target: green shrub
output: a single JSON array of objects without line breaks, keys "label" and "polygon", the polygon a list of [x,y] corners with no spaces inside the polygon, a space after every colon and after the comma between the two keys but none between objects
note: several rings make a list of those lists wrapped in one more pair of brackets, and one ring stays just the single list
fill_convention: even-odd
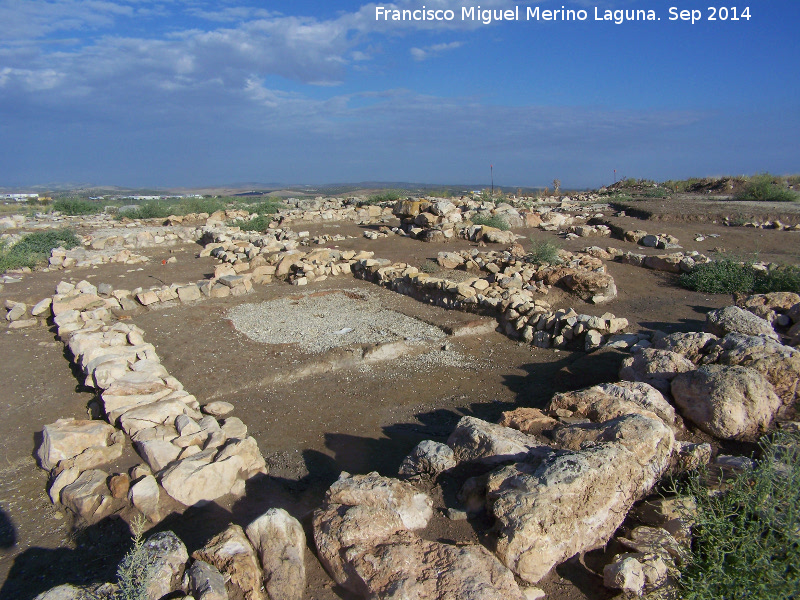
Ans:
[{"label": "green shrub", "polygon": [[429,259],[420,267],[420,271],[424,273],[431,274],[436,272],[440,269],[439,264]]},{"label": "green shrub", "polygon": [[800,267],[795,265],[793,266],[782,266],[764,271],[756,271],[755,276],[755,283],[753,289],[753,293],[789,292],[800,293]]},{"label": "green shrub", "polygon": [[752,469],[744,471],[727,481],[723,490],[713,492],[705,485],[709,475],[701,471],[690,477],[680,492],[694,497],[697,509],[686,516],[694,522],[692,529],[694,540],[680,579],[681,596],[686,600],[702,600],[787,599],[800,597],[800,434],[782,432],[761,442],[761,457]]},{"label": "green shrub", "polygon": [[132,521],[133,546],[120,563],[117,570],[117,577],[118,589],[114,600],[148,600],[147,588],[155,571],[155,566],[152,558],[144,548],[143,532],[144,528],[144,518]]},{"label": "green shrub", "polygon": [[765,202],[790,202],[800,200],[800,195],[786,188],[780,180],[767,173],[764,173],[751,178],[742,190],[736,195],[735,199]]},{"label": "green shrub", "polygon": [[32,268],[47,260],[53,248],[62,247],[68,249],[80,245],[80,241],[76,236],[73,231],[67,228],[51,230],[32,233],[25,236],[18,242],[11,247],[0,246],[0,272],[27,267]]},{"label": "green shrub", "polygon": [[175,214],[173,205],[157,201],[151,201],[143,204],[135,210],[127,211],[119,215],[119,218],[142,219],[154,219],[156,218],[163,219],[171,215]]},{"label": "green shrub", "polygon": [[691,272],[680,275],[679,282],[685,288],[697,291],[716,294],[742,292],[751,292],[755,284],[755,271],[751,266],[729,258],[725,258],[717,261],[695,265]]},{"label": "green shrub", "polygon": [[560,264],[562,261],[559,255],[560,248],[552,242],[542,240],[532,242],[530,251],[526,254],[526,260],[536,265],[553,265]]},{"label": "green shrub", "polygon": [[800,266],[782,266],[765,271],[759,269],[755,269],[751,263],[737,261],[729,258],[725,258],[720,260],[697,265],[688,273],[682,274],[679,279],[679,283],[685,288],[701,292],[718,294],[739,292],[748,293],[791,292],[800,293]]},{"label": "green shrub", "polygon": [[272,220],[272,217],[268,215],[260,215],[250,220],[242,219],[233,220],[226,223],[230,226],[237,227],[244,231],[265,232],[268,228]]},{"label": "green shrub", "polygon": [[471,218],[471,222],[475,225],[479,225],[497,228],[505,231],[510,229],[508,223],[500,215],[476,215]]},{"label": "green shrub", "polygon": [[286,208],[285,204],[279,199],[275,198],[269,198],[266,200],[252,205],[247,209],[260,215],[269,215],[278,213],[281,208]]},{"label": "green shrub", "polygon": [[372,195],[368,199],[361,202],[362,205],[376,205],[385,202],[395,202],[403,199],[408,195],[402,190],[386,190],[381,193]]},{"label": "green shrub", "polygon": [[53,204],[53,210],[60,212],[63,214],[72,216],[94,214],[101,211],[101,205],[78,198],[67,198],[65,199],[56,200]]}]

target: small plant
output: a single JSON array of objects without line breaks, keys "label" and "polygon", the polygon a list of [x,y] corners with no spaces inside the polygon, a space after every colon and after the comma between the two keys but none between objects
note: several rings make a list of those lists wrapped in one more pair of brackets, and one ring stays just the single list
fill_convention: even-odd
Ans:
[{"label": "small plant", "polygon": [[49,256],[52,249],[59,247],[67,249],[80,245],[80,241],[76,236],[73,231],[67,228],[51,230],[32,233],[25,236],[11,247],[0,246],[0,272],[26,267],[32,268],[45,261]]},{"label": "small plant", "polygon": [[117,218],[144,219],[162,219],[175,214],[173,207],[169,204],[156,201],[144,203],[136,209],[122,213]]},{"label": "small plant", "polygon": [[552,242],[542,240],[540,241],[533,241],[530,250],[526,256],[526,260],[536,265],[553,265],[560,264],[562,261],[559,254],[560,248]]},{"label": "small plant", "polygon": [[763,173],[752,177],[745,186],[740,193],[735,196],[735,200],[746,200],[764,202],[790,202],[800,200],[800,195],[786,188],[781,181],[767,173]]},{"label": "small plant", "polygon": [[435,262],[429,259],[420,267],[420,271],[424,273],[431,274],[437,272],[439,269],[439,265]]},{"label": "small plant", "polygon": [[471,222],[476,225],[491,227],[506,231],[510,229],[508,223],[501,216],[495,215],[488,216],[482,215],[476,215],[471,218]]},{"label": "small plant", "polygon": [[561,183],[560,179],[555,178],[553,181],[554,190],[554,194],[558,195],[560,190],[561,184]]},{"label": "small plant", "polygon": [[267,199],[249,207],[249,210],[260,215],[269,215],[278,213],[281,208],[285,208],[285,206],[278,198],[267,198]]},{"label": "small plant", "polygon": [[152,557],[144,548],[143,534],[146,520],[142,517],[138,517],[131,522],[133,546],[120,563],[117,569],[117,578],[118,588],[115,600],[148,600],[147,587],[154,571],[154,565]]},{"label": "small plant", "polygon": [[786,265],[764,271],[760,270],[756,272],[753,293],[787,292],[800,293],[800,266],[794,265]]},{"label": "small plant", "polygon": [[242,219],[233,220],[227,223],[229,226],[238,227],[243,231],[264,232],[268,229],[269,225],[272,221],[272,217],[268,215],[260,215],[250,220]]},{"label": "small plant", "polygon": [[729,258],[725,258],[712,262],[695,265],[689,273],[682,274],[679,279],[680,285],[688,289],[701,292],[717,294],[741,292],[749,292],[753,290],[755,283],[755,271],[752,266]]},{"label": "small plant", "polygon": [[681,597],[687,600],[702,600],[787,599],[800,597],[800,433],[780,432],[771,439],[764,438],[760,444],[761,456],[753,468],[740,473],[727,481],[723,490],[714,492],[707,487],[708,473],[701,471],[691,476],[679,492],[694,497],[697,509],[687,516],[693,523],[694,540],[680,579]]},{"label": "small plant", "polygon": [[385,190],[384,192],[370,196],[367,200],[363,201],[362,204],[367,205],[375,205],[384,202],[395,202],[404,198],[406,194],[401,190]]},{"label": "small plant", "polygon": [[72,216],[94,214],[100,212],[101,208],[98,204],[94,203],[78,198],[67,198],[65,199],[56,200],[53,204],[53,210],[60,212],[63,214]]},{"label": "small plant", "polygon": [[679,283],[688,289],[708,293],[718,294],[739,292],[746,293],[791,292],[800,293],[800,267],[793,265],[781,266],[766,270],[754,268],[752,263],[739,261],[729,258],[725,258],[720,260],[696,265],[689,273],[682,274],[679,279]]}]

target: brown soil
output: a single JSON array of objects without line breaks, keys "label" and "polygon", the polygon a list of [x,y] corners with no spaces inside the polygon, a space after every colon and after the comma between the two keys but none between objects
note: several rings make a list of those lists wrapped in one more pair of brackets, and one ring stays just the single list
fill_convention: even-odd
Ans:
[{"label": "brown soil", "polygon": [[[535,349],[493,332],[450,339],[451,349],[465,358],[458,366],[427,364],[417,355],[367,366],[348,366],[282,382],[275,376],[329,360],[334,355],[309,356],[288,345],[269,346],[255,342],[235,330],[225,314],[233,306],[305,292],[359,288],[378,295],[383,306],[446,329],[471,320],[476,316],[435,308],[356,279],[339,277],[301,289],[278,283],[258,287],[247,297],[210,300],[191,306],[172,306],[134,316],[170,371],[202,402],[220,398],[233,403],[270,464],[270,476],[249,481],[246,496],[239,501],[223,500],[167,517],[156,529],[173,529],[192,551],[232,521],[244,525],[271,506],[284,507],[306,525],[328,486],[343,471],[361,473],[374,470],[391,477],[410,448],[425,438],[444,442],[459,418],[467,414],[495,422],[503,411],[519,406],[544,406],[554,392],[614,379],[623,354],[613,350],[589,354]],[[33,458],[43,426],[63,417],[83,417],[95,396],[83,387],[52,330],[36,328],[0,333],[0,404],[4,409],[4,432],[0,443],[0,599],[28,600],[59,583],[113,580],[116,564],[131,543],[126,525],[116,518],[74,532],[68,519],[51,505],[45,493],[47,477]],[[678,287],[674,276],[611,262],[608,268],[618,284],[619,297],[609,304],[594,307],[556,293],[552,298],[589,314],[613,313],[630,320],[632,330],[684,331],[701,329],[706,311],[730,304],[730,297],[690,292]],[[58,280],[83,280],[128,288],[203,279],[213,274],[214,259],[194,257],[200,247],[189,245],[169,250],[154,250],[144,268],[115,265],[26,275],[21,283],[6,285],[1,297],[33,303],[51,294]],[[800,264],[800,233],[726,227],[709,222],[664,219],[653,222],[630,217],[609,219],[615,226],[674,234],[686,249],[710,253],[716,247],[741,256],[757,253],[760,259]],[[421,265],[442,250],[474,247],[461,239],[445,244],[426,244],[395,236],[373,241],[361,237],[363,228],[350,224],[307,225],[294,230],[359,236],[330,246],[374,250],[377,256]],[[574,559],[554,571],[539,587],[558,600],[601,599],[615,595]],[[423,536],[446,541],[486,541],[485,522],[448,520],[440,509]],[[352,597],[333,585],[311,552],[307,559],[310,583],[305,598],[322,600]],[[605,237],[558,242],[570,250],[595,245],[642,251],[636,245]],[[438,509],[453,505],[453,489],[432,489]],[[122,471],[137,460],[131,448],[113,468]],[[527,230],[518,232],[533,238],[555,240],[552,233]],[[693,240],[698,233],[721,235],[696,244]],[[178,258],[177,264],[161,264],[170,255]]]}]

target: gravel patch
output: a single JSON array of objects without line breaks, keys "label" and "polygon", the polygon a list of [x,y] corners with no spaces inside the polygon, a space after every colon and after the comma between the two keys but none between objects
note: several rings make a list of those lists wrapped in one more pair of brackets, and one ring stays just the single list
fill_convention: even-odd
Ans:
[{"label": "gravel patch", "polygon": [[321,353],[333,348],[361,344],[373,344],[401,340],[409,342],[426,343],[444,339],[447,335],[440,329],[414,318],[382,307],[377,297],[360,290],[343,290],[323,295],[310,294],[297,298],[284,298],[256,304],[245,304],[236,306],[227,313],[235,328],[253,341],[269,344],[296,344],[307,353]]}]

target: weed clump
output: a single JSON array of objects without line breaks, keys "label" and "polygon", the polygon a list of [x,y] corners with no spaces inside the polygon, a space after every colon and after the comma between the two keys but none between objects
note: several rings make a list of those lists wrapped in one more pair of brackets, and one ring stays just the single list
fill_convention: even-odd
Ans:
[{"label": "weed clump", "polygon": [[120,214],[120,218],[123,217],[133,219],[163,219],[175,213],[171,205],[155,201],[144,203],[136,209]]},{"label": "weed clump", "polygon": [[767,202],[790,202],[800,200],[800,195],[788,189],[775,177],[767,173],[763,173],[752,177],[745,186],[735,197],[736,200]]},{"label": "weed clump", "polygon": [[429,259],[420,267],[420,271],[424,273],[431,274],[437,272],[439,269],[439,265],[435,262]]},{"label": "weed clump", "polygon": [[369,198],[361,203],[363,205],[376,205],[385,202],[395,202],[404,198],[406,194],[401,190],[387,190],[381,193],[369,196]]},{"label": "weed clump", "polygon": [[80,245],[80,241],[72,230],[67,228],[57,229],[32,233],[25,236],[12,246],[0,246],[0,272],[27,267],[32,268],[43,262],[47,259],[54,248],[61,247],[68,249]]},{"label": "weed clump", "polygon": [[271,215],[260,215],[250,220],[244,219],[238,219],[230,221],[226,224],[233,227],[239,227],[242,231],[261,232],[265,232],[268,228],[272,220]]},{"label": "weed clump", "polygon": [[82,215],[95,214],[101,211],[101,207],[97,204],[89,201],[78,198],[66,198],[57,200],[53,204],[53,210],[60,212],[65,215],[75,216]]},{"label": "weed clump", "polygon": [[553,265],[560,264],[562,261],[559,254],[560,248],[555,244],[551,242],[542,240],[543,241],[533,241],[530,249],[526,256],[527,261],[536,265]]},{"label": "weed clump", "polygon": [[475,225],[478,225],[496,228],[505,231],[510,229],[508,224],[503,217],[496,215],[489,216],[481,215],[476,215],[471,218],[471,222]]},{"label": "weed clump", "polygon": [[120,563],[117,570],[117,579],[118,589],[114,600],[148,600],[147,587],[154,573],[154,564],[151,556],[144,548],[143,532],[145,520],[141,518],[131,523],[133,536],[133,546]]},{"label": "weed clump", "polygon": [[787,599],[800,597],[800,432],[781,432],[761,443],[761,459],[751,468],[726,481],[723,490],[713,492],[707,487],[708,473],[701,471],[692,475],[680,492],[694,497],[697,509],[687,516],[693,523],[693,543],[680,579],[681,597],[686,600],[741,600],[753,598]]},{"label": "weed clump", "polygon": [[679,283],[685,288],[697,291],[716,294],[731,293],[753,293],[788,292],[800,293],[800,267],[795,265],[780,266],[768,269],[757,269],[750,263],[737,261],[729,258],[697,265],[688,273],[682,274],[679,279]]},{"label": "weed clump", "polygon": [[717,294],[741,292],[751,292],[755,285],[755,271],[751,266],[729,258],[725,258],[717,261],[695,265],[690,272],[682,274],[679,279],[680,285],[688,289],[701,292]]}]

